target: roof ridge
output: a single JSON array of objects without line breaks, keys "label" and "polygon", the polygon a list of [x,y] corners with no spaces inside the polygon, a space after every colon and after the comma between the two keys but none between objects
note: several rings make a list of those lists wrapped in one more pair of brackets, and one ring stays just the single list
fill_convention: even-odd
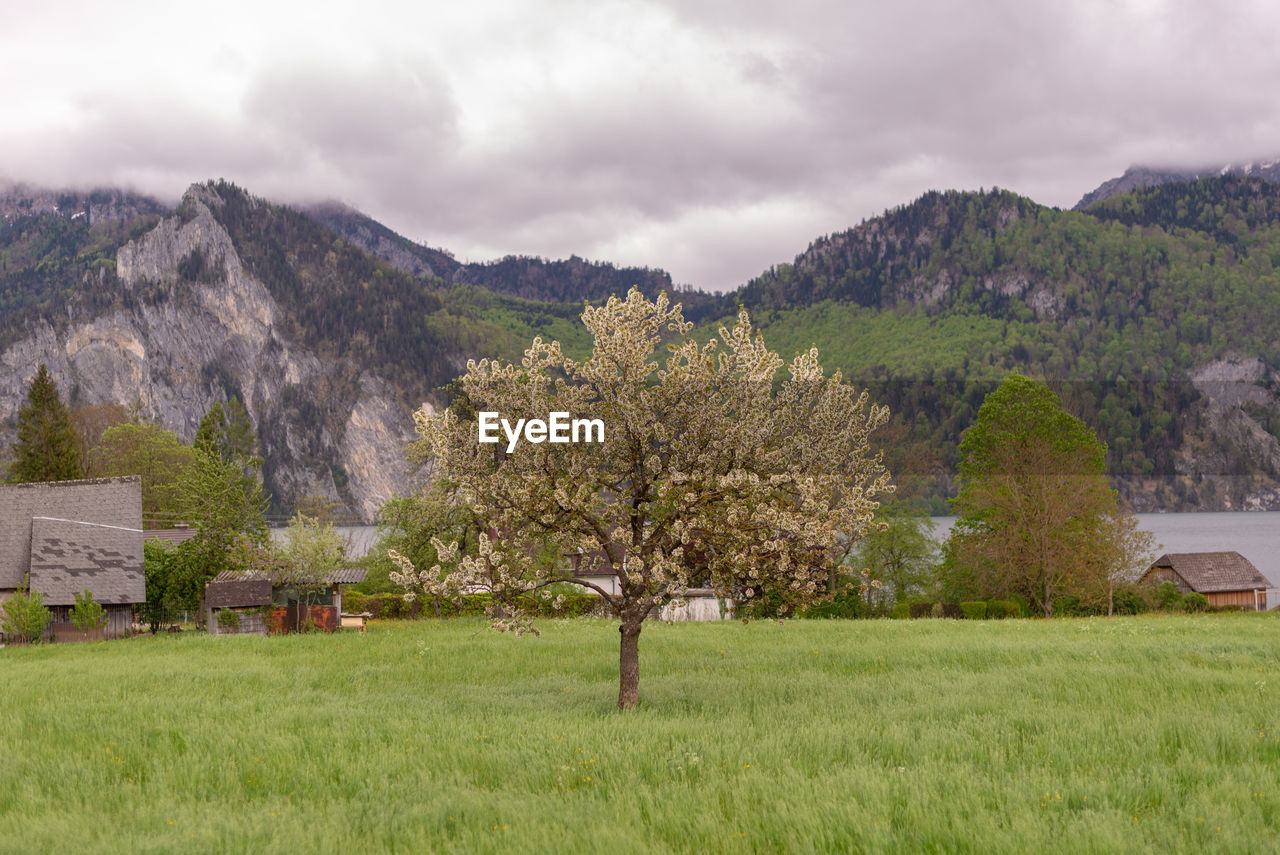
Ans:
[{"label": "roof ridge", "polygon": [[128,527],[61,518],[42,516],[32,516],[32,520],[40,520],[61,522],[125,531],[136,533],[142,533],[144,529],[136,529]]}]

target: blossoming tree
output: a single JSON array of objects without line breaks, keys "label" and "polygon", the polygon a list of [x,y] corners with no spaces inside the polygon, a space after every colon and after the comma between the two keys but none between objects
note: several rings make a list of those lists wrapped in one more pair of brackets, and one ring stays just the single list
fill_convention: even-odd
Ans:
[{"label": "blossoming tree", "polygon": [[[619,708],[638,703],[639,643],[643,619],[656,608],[683,598],[691,587],[711,587],[721,596],[749,598],[770,590],[795,606],[823,597],[832,554],[872,525],[878,496],[892,490],[886,470],[869,448],[868,435],[887,419],[887,411],[835,376],[824,376],[816,349],[797,355],[776,383],[783,361],[766,347],[742,310],[735,325],[703,344],[690,337],[692,326],[663,294],[651,303],[635,288],[626,297],[585,309],[581,318],[595,340],[593,352],[584,362],[566,358],[558,343],[535,339],[519,366],[487,360],[469,362],[454,403],[438,415],[417,412],[418,451],[487,528],[476,555],[462,556],[456,546],[435,542],[439,563],[421,568],[397,554],[394,578],[412,596],[458,598],[470,592],[489,592],[495,626],[520,632],[533,628],[525,608],[559,582],[594,590],[621,621]],[[605,424],[603,442],[555,444],[548,442],[480,443],[478,413],[495,412],[512,422],[564,412]],[[535,560],[549,542],[560,554],[580,556],[579,566]],[[615,574],[617,583],[604,588],[582,577]],[[665,343],[668,353],[660,366],[654,354]]]}]

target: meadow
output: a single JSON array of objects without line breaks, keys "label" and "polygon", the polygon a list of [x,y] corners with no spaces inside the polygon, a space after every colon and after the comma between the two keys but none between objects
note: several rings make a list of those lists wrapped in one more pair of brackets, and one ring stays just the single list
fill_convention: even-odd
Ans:
[{"label": "meadow", "polygon": [[0,852],[671,852],[965,851],[970,852],[1260,852],[1280,849],[1280,621],[1273,615],[1214,615],[1032,621],[801,621],[647,626],[641,639],[641,707],[626,713],[616,711],[618,629],[603,620],[543,621],[541,638],[502,636],[475,620],[378,623],[365,635],[216,638],[198,634],[0,650]]}]

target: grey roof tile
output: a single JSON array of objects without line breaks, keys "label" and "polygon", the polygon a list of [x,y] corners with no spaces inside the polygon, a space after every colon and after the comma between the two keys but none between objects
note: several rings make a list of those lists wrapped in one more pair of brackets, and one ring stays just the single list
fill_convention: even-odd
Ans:
[{"label": "grey roof tile", "polygon": [[1221,552],[1169,553],[1162,555],[1153,563],[1152,568],[1169,568],[1178,574],[1195,591],[1203,593],[1271,588],[1270,584],[1250,561],[1234,550]]},{"label": "grey roof tile", "polygon": [[72,605],[77,594],[90,590],[95,601],[104,604],[132,604],[146,601],[141,528],[127,528],[36,516],[32,521],[30,570],[31,588],[42,592],[46,605]]},{"label": "grey roof tile", "polygon": [[0,591],[17,588],[30,570],[32,519],[39,516],[137,529],[141,529],[141,485],[139,476],[74,481],[0,485]]}]

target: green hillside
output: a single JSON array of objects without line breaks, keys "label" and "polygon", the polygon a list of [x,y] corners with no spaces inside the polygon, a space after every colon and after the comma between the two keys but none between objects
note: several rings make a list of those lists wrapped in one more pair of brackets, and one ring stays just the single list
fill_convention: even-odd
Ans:
[{"label": "green hillside", "polygon": [[1084,212],[1058,211],[1004,191],[932,193],[851,230],[817,240],[791,264],[777,266],[746,285],[737,296],[753,313],[770,343],[785,354],[817,344],[826,364],[866,383],[900,417],[898,440],[927,448],[949,472],[956,441],[994,381],[1014,368],[1046,379],[1109,444],[1109,470],[1119,480],[1164,479],[1163,505],[1194,506],[1200,499],[1202,476],[1246,476],[1259,466],[1248,448],[1215,446],[1202,472],[1188,456],[1188,435],[1204,441],[1210,405],[1190,381],[1197,368],[1224,356],[1261,359],[1264,400],[1251,403],[1245,414],[1263,430],[1280,436],[1280,409],[1275,398],[1280,339],[1280,188],[1260,180],[1228,176],[1181,184],[1167,184],[1100,202]]}]

